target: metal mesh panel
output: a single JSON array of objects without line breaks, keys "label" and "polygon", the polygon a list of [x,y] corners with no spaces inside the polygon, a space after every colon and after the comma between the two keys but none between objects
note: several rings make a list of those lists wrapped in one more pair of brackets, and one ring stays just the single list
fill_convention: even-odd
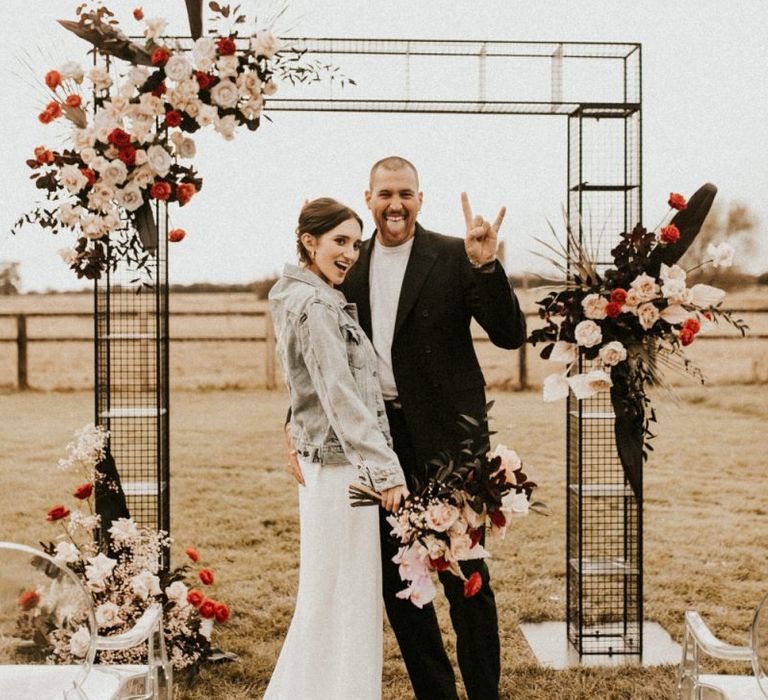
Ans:
[{"label": "metal mesh panel", "polygon": [[111,431],[110,448],[125,491],[131,516],[142,526],[169,530],[168,378],[167,220],[164,204],[155,209],[160,245],[142,268],[138,267],[136,255],[124,256],[124,242],[136,234],[127,228],[114,237],[107,249],[111,267],[95,285],[96,422]]},{"label": "metal mesh panel", "polygon": [[[567,406],[567,621],[569,638],[580,654],[641,655],[642,648],[642,495],[638,499],[626,482],[616,449],[613,411],[609,393],[603,393],[582,402],[569,395]],[[618,241],[618,235],[638,223],[641,211],[640,112],[638,103],[623,110],[584,105],[569,117],[568,138],[569,177],[568,220],[575,237],[601,269],[611,265],[610,251]],[[639,102],[639,55],[626,59],[625,88],[628,100]],[[578,372],[590,371],[592,364],[581,358]]]}]

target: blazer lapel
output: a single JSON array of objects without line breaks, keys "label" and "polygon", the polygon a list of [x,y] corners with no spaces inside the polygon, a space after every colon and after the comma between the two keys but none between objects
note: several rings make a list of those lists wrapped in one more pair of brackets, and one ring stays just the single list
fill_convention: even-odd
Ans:
[{"label": "blazer lapel", "polygon": [[[429,245],[428,233],[417,223],[412,250],[407,265],[399,299],[394,332],[395,337],[398,333],[418,297],[421,288],[437,258],[437,254]],[[370,319],[370,306],[367,312]]]},{"label": "blazer lapel", "polygon": [[342,290],[350,301],[356,303],[357,309],[358,321],[368,337],[372,339],[372,327],[370,297],[370,264],[373,245],[373,237],[362,243],[358,261],[351,271],[348,279],[342,286]]}]

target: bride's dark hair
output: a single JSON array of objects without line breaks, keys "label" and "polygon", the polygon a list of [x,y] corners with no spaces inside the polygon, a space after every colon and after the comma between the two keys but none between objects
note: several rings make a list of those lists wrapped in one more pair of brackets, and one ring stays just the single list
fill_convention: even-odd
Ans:
[{"label": "bride's dark hair", "polygon": [[349,219],[355,219],[363,230],[363,222],[355,211],[334,199],[326,197],[322,197],[310,201],[304,204],[299,215],[298,225],[296,229],[297,243],[297,249],[300,261],[306,264],[311,263],[311,258],[301,239],[302,234],[307,233],[317,238]]}]

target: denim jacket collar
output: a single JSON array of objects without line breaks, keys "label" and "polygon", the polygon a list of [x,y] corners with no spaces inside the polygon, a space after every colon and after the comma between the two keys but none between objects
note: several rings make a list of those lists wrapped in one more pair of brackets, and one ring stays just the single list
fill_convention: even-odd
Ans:
[{"label": "denim jacket collar", "polygon": [[329,301],[340,305],[345,311],[351,315],[357,320],[357,309],[356,304],[347,302],[346,298],[342,292],[332,287],[318,276],[305,268],[290,264],[285,264],[283,271],[283,276],[294,280],[308,284],[317,289],[319,293]]}]

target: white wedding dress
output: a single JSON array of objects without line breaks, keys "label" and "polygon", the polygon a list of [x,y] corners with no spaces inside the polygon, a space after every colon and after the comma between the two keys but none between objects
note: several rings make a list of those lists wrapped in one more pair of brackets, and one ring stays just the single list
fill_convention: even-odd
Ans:
[{"label": "white wedding dress", "polygon": [[301,461],[306,486],[299,486],[300,512],[300,559],[299,586],[293,619],[263,700],[380,700],[383,650],[383,623],[378,509],[372,506],[352,508],[349,503],[348,486],[358,480],[358,469],[351,465],[325,465]]}]

